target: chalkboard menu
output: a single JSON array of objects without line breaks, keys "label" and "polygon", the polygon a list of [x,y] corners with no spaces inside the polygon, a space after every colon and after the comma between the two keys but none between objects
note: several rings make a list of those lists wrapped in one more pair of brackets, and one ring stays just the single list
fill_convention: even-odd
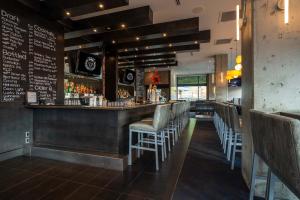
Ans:
[{"label": "chalkboard menu", "polygon": [[0,59],[0,78],[1,89],[0,98],[2,102],[23,102],[26,91],[30,91],[37,92],[39,99],[45,100],[50,99],[56,100],[57,93],[57,77],[58,71],[56,59],[56,34],[39,24],[32,24],[26,20],[21,18],[16,15],[5,10],[1,9],[1,20],[0,35],[1,43],[0,48],[1,52]]}]

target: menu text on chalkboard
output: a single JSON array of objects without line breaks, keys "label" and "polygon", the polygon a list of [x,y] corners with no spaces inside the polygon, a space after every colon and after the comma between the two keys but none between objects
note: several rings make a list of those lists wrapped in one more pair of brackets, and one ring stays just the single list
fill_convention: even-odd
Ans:
[{"label": "menu text on chalkboard", "polygon": [[16,15],[2,9],[1,12],[1,26],[0,30],[1,46],[0,64],[1,88],[2,88],[0,96],[2,102],[19,102],[24,101],[26,92],[27,91],[37,92],[39,99],[46,100],[56,100],[57,84],[57,74],[58,72],[56,58],[56,34],[39,24],[31,24],[20,18]]}]

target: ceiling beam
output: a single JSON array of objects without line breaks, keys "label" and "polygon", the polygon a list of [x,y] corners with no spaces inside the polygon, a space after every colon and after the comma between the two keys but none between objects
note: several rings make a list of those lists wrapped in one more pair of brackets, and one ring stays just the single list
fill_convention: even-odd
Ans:
[{"label": "ceiling beam", "polygon": [[68,50],[70,51],[65,51],[65,54],[70,54],[80,51],[87,53],[97,53],[102,52],[103,49],[101,47],[97,46],[93,47],[83,48]]},{"label": "ceiling beam", "polygon": [[157,60],[149,61],[145,60],[143,63],[143,61],[133,62],[135,63],[131,63],[125,62],[127,63],[121,63],[117,65],[119,66],[126,66],[130,65],[137,66],[143,65],[154,64],[166,64],[171,63],[171,64],[177,61],[173,59],[166,59],[164,60]]},{"label": "ceiling beam", "polygon": [[124,56],[141,55],[148,54],[161,53],[176,52],[195,51],[199,51],[200,49],[200,45],[198,44],[194,44],[190,45],[176,46],[160,48],[151,49],[147,49],[143,50],[135,51],[119,52],[119,56]]},{"label": "ceiling beam", "polygon": [[[174,21],[161,23],[150,25],[141,26],[132,28],[129,28],[125,30],[118,30],[102,32],[101,33],[95,32],[91,29],[88,32],[85,30],[83,35],[76,35],[72,36],[71,34],[65,33],[65,45],[66,47],[70,46],[79,45],[87,41],[92,42],[102,41],[111,42],[115,40],[118,44],[119,40],[129,38],[133,40],[138,36],[145,36],[153,34],[159,34],[166,33],[169,35],[175,34],[194,33],[199,31],[199,17],[195,18],[192,18]],[[85,35],[85,39],[81,38]]]},{"label": "ceiling beam", "polygon": [[174,63],[165,64],[157,65],[146,65],[134,66],[134,68],[155,68],[153,67],[158,68],[163,68],[175,66],[178,66],[178,62],[177,61]]},{"label": "ceiling beam", "polygon": [[[121,24],[124,24],[127,28],[145,25],[153,24],[153,12],[150,7],[151,6],[142,6],[144,7],[140,7],[113,13],[107,14],[91,17],[85,19],[77,20],[75,22],[75,30],[80,33],[80,30],[89,29],[97,27],[104,27],[101,29],[97,30],[98,32],[99,33],[107,31],[107,27],[111,30],[122,30]],[[73,33],[71,32],[67,34],[71,35]],[[82,32],[83,35],[87,33]]]},{"label": "ceiling beam", "polygon": [[147,56],[140,56],[125,58],[120,57],[118,60],[119,62],[123,62],[138,61],[147,60],[164,59],[176,59],[176,54],[159,54],[161,55]]},{"label": "ceiling beam", "polygon": [[142,40],[138,42],[134,41],[133,42],[119,43],[115,46],[119,49],[129,48],[140,47],[152,46],[156,45],[171,44],[189,42],[193,42],[193,44],[196,40],[199,43],[203,43],[210,42],[211,35],[210,30],[206,30],[204,31],[200,31],[197,33],[196,33],[181,35],[166,37],[152,39],[146,40]]}]

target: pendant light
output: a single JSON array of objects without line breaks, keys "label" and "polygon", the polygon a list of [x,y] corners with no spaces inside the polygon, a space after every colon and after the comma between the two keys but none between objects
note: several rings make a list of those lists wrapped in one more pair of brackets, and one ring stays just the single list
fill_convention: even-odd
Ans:
[{"label": "pendant light", "polygon": [[236,43],[236,63],[234,68],[236,69],[234,70],[241,70],[242,68],[242,63],[241,65],[242,61],[242,56],[240,55],[238,55],[237,48],[237,40]]}]

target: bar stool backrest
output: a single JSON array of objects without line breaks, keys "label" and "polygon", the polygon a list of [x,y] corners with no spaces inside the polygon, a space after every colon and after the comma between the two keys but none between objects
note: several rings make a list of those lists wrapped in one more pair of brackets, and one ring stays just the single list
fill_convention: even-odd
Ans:
[{"label": "bar stool backrest", "polygon": [[236,132],[241,133],[241,129],[239,119],[238,113],[236,107],[233,105],[229,105],[229,109],[230,121],[231,127],[234,132]]},{"label": "bar stool backrest", "polygon": [[163,105],[157,105],[154,115],[153,120],[153,127],[156,129],[154,130],[158,130],[158,131],[166,127],[169,121],[170,115],[171,106],[170,104],[167,104]]},{"label": "bar stool backrest", "polygon": [[269,114],[257,111],[251,110],[251,123],[253,139],[254,149],[259,156],[271,169],[273,173],[299,197],[300,197],[300,121],[296,119],[291,118],[274,114]]}]

